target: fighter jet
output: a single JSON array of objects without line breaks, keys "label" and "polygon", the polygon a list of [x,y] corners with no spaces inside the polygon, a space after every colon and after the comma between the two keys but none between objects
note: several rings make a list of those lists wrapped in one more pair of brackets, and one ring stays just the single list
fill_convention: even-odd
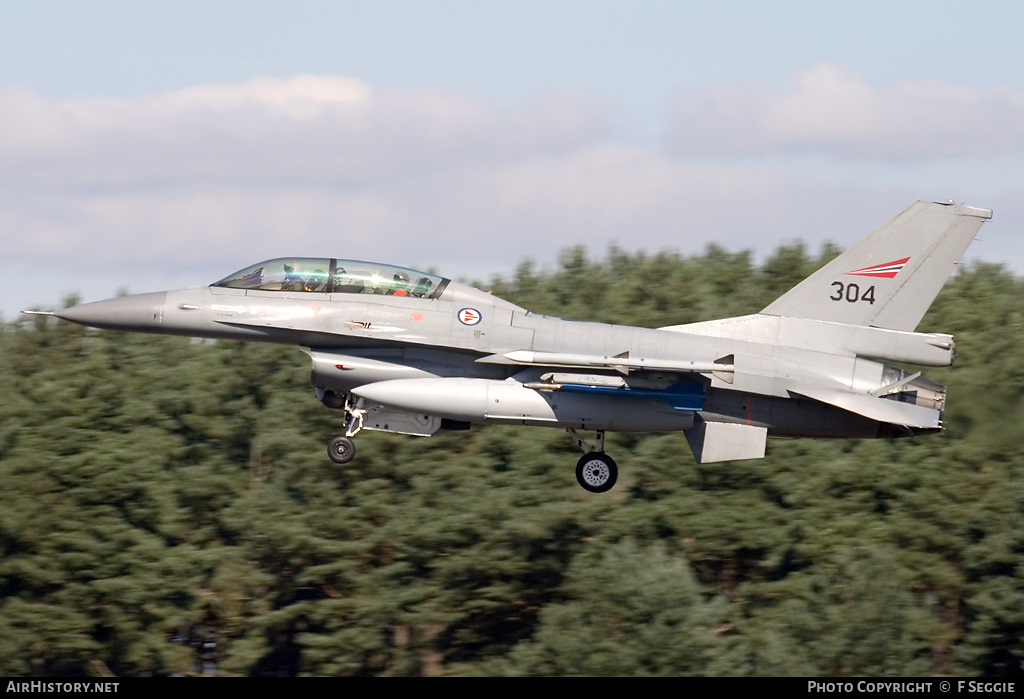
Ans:
[{"label": "fighter jet", "polygon": [[442,429],[467,429],[474,424],[507,424],[567,429],[583,453],[575,468],[579,484],[590,492],[606,492],[615,485],[619,469],[604,449],[605,431],[642,432],[684,431],[697,463],[763,458],[768,436],[822,438],[892,438],[940,431],[946,387],[887,362],[934,367],[951,364],[955,345],[952,335],[915,332],[920,321],[991,211],[948,203],[916,202],[756,314],[656,329],[575,321],[541,315],[443,276],[392,265],[334,258],[282,258],[256,263],[205,287],[128,296],[79,305],[52,314],[65,320],[103,329],[297,345],[312,358],[311,382],[321,403],[342,413],[342,430],[329,444],[328,457],[341,464],[355,457],[354,437],[364,429],[428,436]]}]

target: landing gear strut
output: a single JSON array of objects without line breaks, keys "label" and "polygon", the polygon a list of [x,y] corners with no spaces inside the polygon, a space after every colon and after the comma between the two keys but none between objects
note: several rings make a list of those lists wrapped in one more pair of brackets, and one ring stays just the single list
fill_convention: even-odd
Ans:
[{"label": "landing gear strut", "polygon": [[328,457],[337,464],[346,464],[355,457],[356,449],[352,438],[362,429],[364,416],[366,411],[362,409],[362,399],[354,399],[350,394],[345,397],[343,410],[345,414],[344,422],[345,428],[345,434],[334,437],[328,442]]},{"label": "landing gear strut", "polygon": [[597,493],[603,493],[608,491],[617,483],[618,471],[616,463],[611,457],[604,453],[604,431],[597,431],[597,446],[592,446],[573,429],[567,429],[570,434],[585,453],[578,461],[576,469],[577,480],[581,487],[590,492]]}]

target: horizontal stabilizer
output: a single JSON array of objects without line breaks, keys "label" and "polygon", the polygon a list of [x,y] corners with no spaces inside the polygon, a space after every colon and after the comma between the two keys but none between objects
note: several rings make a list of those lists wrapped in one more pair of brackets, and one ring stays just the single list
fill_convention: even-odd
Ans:
[{"label": "horizontal stabilizer", "polygon": [[698,463],[708,463],[726,461],[764,458],[766,450],[767,428],[758,426],[735,423],[713,422],[706,421],[699,417],[692,428],[685,430],[685,435]]},{"label": "horizontal stabilizer", "polygon": [[791,390],[792,394],[803,396],[849,411],[880,422],[908,427],[930,429],[939,429],[941,413],[937,410],[926,407],[863,394],[827,389],[800,389],[799,391]]}]

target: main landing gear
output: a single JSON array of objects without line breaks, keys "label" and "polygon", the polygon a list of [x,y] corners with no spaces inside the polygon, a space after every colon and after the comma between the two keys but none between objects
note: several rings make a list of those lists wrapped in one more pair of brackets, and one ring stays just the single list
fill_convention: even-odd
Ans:
[{"label": "main landing gear", "polygon": [[569,428],[567,432],[574,438],[577,444],[585,453],[578,461],[576,469],[576,478],[581,487],[590,492],[597,493],[603,493],[609,491],[617,483],[618,469],[614,460],[604,452],[604,431],[597,431],[597,446],[590,444],[585,440],[573,429]]}]

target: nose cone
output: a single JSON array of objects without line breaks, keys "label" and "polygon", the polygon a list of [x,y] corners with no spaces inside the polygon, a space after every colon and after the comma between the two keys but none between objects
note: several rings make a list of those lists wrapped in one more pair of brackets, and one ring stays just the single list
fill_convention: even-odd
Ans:
[{"label": "nose cone", "polygon": [[163,319],[166,292],[156,292],[122,297],[79,305],[53,313],[59,318],[87,326],[105,329],[140,332],[160,332]]}]

